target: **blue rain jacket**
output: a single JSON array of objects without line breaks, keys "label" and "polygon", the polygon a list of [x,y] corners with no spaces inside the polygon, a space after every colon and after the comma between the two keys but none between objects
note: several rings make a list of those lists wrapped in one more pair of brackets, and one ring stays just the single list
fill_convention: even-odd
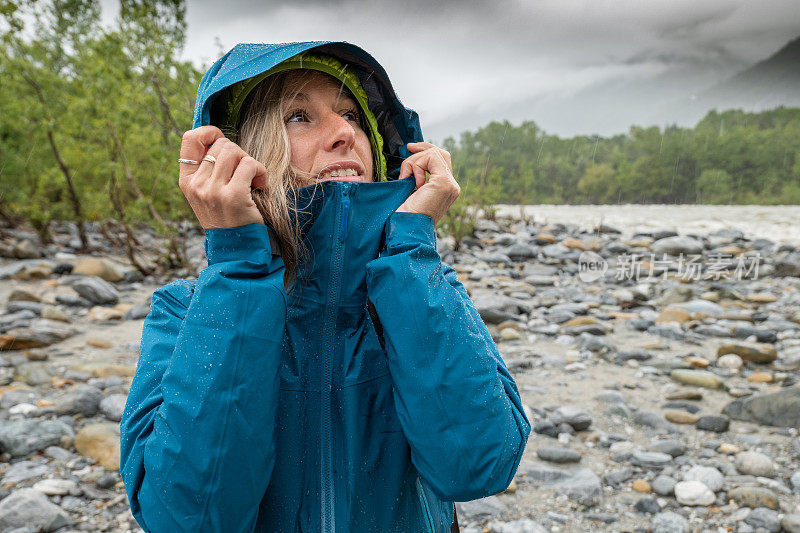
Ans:
[{"label": "blue rain jacket", "polygon": [[[221,59],[204,76],[198,92],[195,126],[209,123],[213,95],[230,84],[256,74],[305,49],[317,47],[359,65],[374,84],[367,87],[384,130],[391,179],[373,183],[326,182],[299,190],[305,208],[299,221],[304,241],[311,251],[288,294],[283,285],[284,264],[279,256],[272,254],[266,225],[256,224],[207,230],[204,243],[209,264],[196,279],[178,279],[156,290],[144,324],[138,365],[121,423],[121,471],[134,517],[147,532],[449,532],[454,504],[504,491],[514,476],[530,430],[516,386],[484,324],[453,269],[441,263],[432,219],[423,214],[393,212],[414,190],[414,178],[396,179],[406,142],[423,140],[415,113],[400,104],[382,68],[366,52],[350,44],[313,42],[281,45],[239,45]],[[367,302],[374,304],[374,321]]]}]

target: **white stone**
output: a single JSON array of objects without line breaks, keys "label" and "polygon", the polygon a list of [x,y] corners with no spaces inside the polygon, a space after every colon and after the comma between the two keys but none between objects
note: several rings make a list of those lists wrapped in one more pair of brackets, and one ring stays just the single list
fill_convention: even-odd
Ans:
[{"label": "white stone", "polygon": [[699,481],[706,485],[711,491],[716,492],[722,489],[723,483],[723,476],[720,471],[713,467],[694,465],[683,477],[684,481]]},{"label": "white stone", "polygon": [[49,479],[44,479],[34,484],[32,488],[47,495],[64,495],[69,494],[70,491],[77,488],[77,484],[72,480],[53,478],[47,478]]},{"label": "white stone", "polygon": [[682,481],[677,483],[674,488],[675,496],[678,502],[683,505],[696,506],[704,506],[711,505],[716,499],[714,494],[703,482],[692,480],[690,481]]},{"label": "white stone", "polygon": [[735,467],[741,474],[768,477],[773,477],[775,468],[771,459],[767,456],[759,452],[751,451],[738,453],[735,460]]},{"label": "white stone", "polygon": [[9,408],[9,414],[20,414],[27,415],[32,412],[37,410],[37,407],[35,405],[28,403],[19,403]]},{"label": "white stone", "polygon": [[741,368],[743,364],[743,360],[739,355],[735,354],[726,354],[716,359],[716,366],[722,368],[733,369],[737,369]]}]

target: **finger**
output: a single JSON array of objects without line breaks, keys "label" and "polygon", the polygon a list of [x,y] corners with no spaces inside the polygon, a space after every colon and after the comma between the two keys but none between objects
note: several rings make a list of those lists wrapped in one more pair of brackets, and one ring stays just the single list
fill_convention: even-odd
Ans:
[{"label": "finger", "polygon": [[414,162],[419,158],[421,154],[417,153],[412,155],[405,159],[401,165],[401,169],[399,177],[401,179],[405,178],[412,175],[413,171],[412,167]]},{"label": "finger", "polygon": [[216,162],[214,163],[211,177],[214,182],[221,186],[227,185],[240,162],[243,157],[248,156],[240,147],[231,141],[227,141],[223,146],[216,158]]},{"label": "finger", "polygon": [[432,151],[437,157],[443,167],[448,170],[452,176],[452,165],[450,159],[450,155],[448,152],[437,147]]},{"label": "finger", "polygon": [[424,167],[417,162],[413,162],[412,165],[413,172],[415,179],[416,188],[418,189],[424,185],[426,181],[426,171]]},{"label": "finger", "polygon": [[[212,156],[215,160],[220,157],[226,145],[232,141],[224,137],[220,137],[215,140],[212,145],[208,148],[203,157],[208,156]],[[197,172],[195,174],[204,178],[211,178],[216,166],[219,162],[218,161],[212,162],[206,160],[202,160]]]},{"label": "finger", "polygon": [[265,166],[260,162],[246,154],[239,162],[229,182],[229,186],[248,191],[253,187],[260,189],[266,189],[267,179],[267,171]]},{"label": "finger", "polygon": [[439,148],[431,148],[412,156],[414,164],[420,165],[425,170],[432,175],[447,177],[451,176],[452,174],[442,155],[439,152]]},{"label": "finger", "polygon": [[[179,157],[185,159],[200,161],[207,151],[208,147],[212,145],[215,141],[224,135],[220,129],[214,126],[203,126],[187,131],[183,134]],[[189,163],[180,163],[180,167],[181,173],[187,172],[191,173],[197,170],[198,165]]]},{"label": "finger", "polygon": [[419,152],[426,149],[436,147],[432,144],[427,142],[412,142],[406,144],[407,148],[412,152]]}]

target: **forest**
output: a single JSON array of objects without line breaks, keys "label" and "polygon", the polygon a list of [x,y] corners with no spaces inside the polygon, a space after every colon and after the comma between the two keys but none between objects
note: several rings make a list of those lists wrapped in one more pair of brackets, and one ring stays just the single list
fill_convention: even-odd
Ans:
[{"label": "forest", "polygon": [[[94,0],[0,1],[0,218],[11,224],[26,222],[33,226],[45,242],[55,221],[100,222],[121,226],[132,240],[136,225],[145,224],[162,233],[179,220],[197,223],[177,184],[177,156],[182,133],[190,128],[196,90],[204,68],[180,59],[185,43],[185,4],[177,0],[123,0],[113,25],[102,25],[99,4]],[[456,177],[463,191],[442,229],[462,234],[471,206],[486,207],[495,203],[567,203],[571,204],[622,203],[689,203],[800,204],[800,108],[779,108],[756,113],[733,110],[709,112],[694,128],[632,126],[628,133],[611,137],[583,136],[564,138],[548,134],[530,120],[517,125],[494,121],[481,129],[445,139],[441,145],[451,152]]]}]

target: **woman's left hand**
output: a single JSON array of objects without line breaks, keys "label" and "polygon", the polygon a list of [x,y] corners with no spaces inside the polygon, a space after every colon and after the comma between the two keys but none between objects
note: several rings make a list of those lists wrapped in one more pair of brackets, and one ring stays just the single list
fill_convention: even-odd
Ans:
[{"label": "woman's left hand", "polygon": [[[428,215],[436,224],[460,195],[460,187],[453,176],[451,158],[450,153],[428,142],[407,143],[407,148],[414,153],[402,162],[399,179],[403,179],[414,174],[416,181],[416,189],[395,212],[412,212]],[[430,174],[429,178],[426,183],[426,171]]]}]

